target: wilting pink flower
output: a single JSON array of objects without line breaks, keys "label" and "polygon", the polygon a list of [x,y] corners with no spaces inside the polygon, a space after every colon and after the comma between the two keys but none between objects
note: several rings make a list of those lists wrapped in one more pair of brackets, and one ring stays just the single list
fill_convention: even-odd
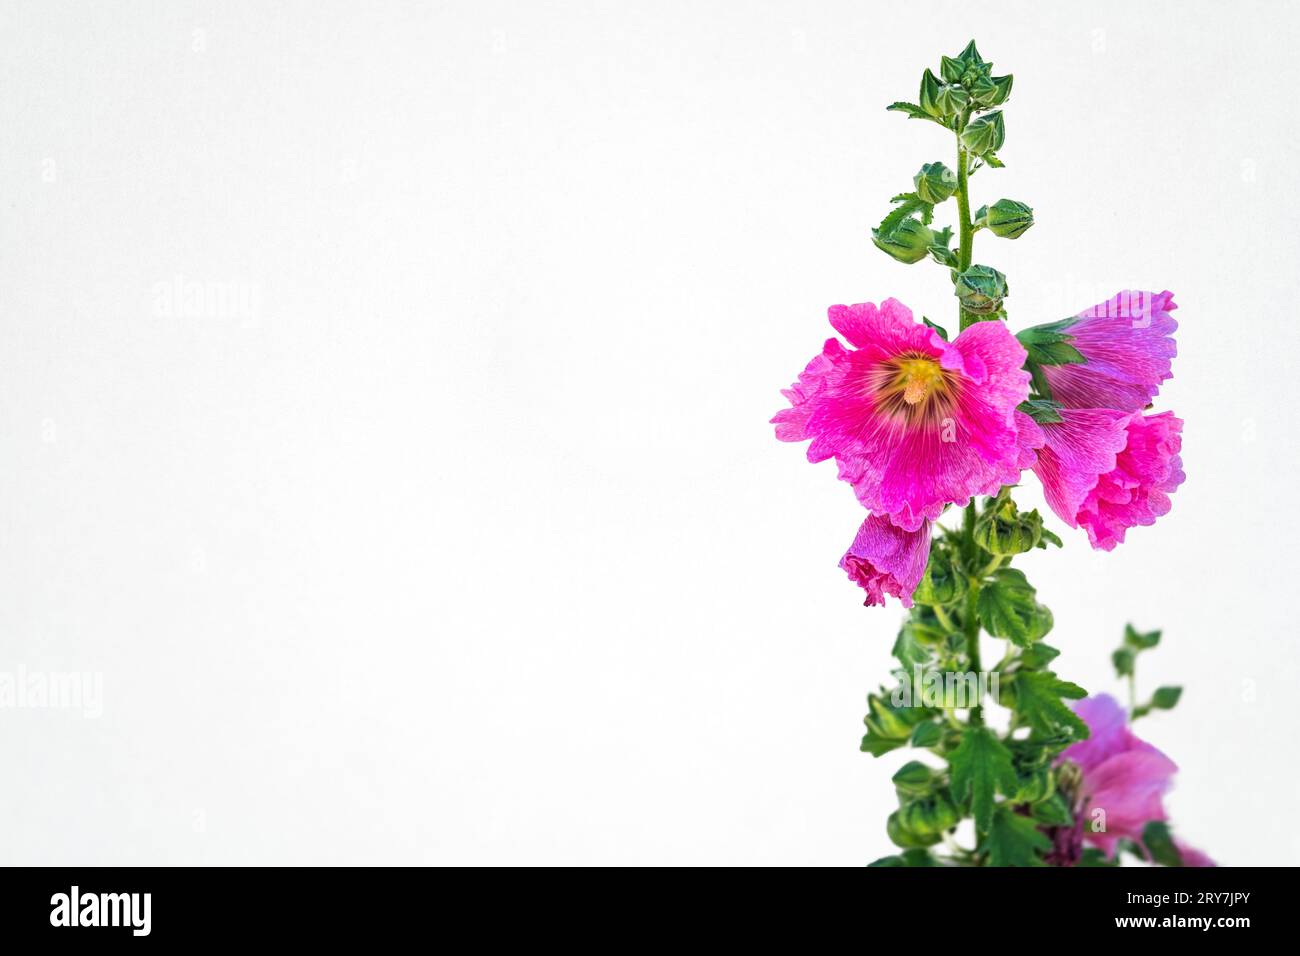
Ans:
[{"label": "wilting pink flower", "polygon": [[830,308],[830,323],[856,349],[846,349],[837,338],[830,339],[785,395],[792,406],[773,417],[778,439],[789,441],[812,439],[807,455],[812,463],[835,457],[841,479],[851,483],[861,504],[907,531],[918,531],[926,520],[937,518],[948,503],[966,504],[974,494],[996,494],[1001,485],[1016,482],[1020,471],[1015,408],[1028,394],[1028,374],[1021,368],[1027,353],[999,320],[973,324],[949,343],[931,329],[913,320],[911,310],[890,298],[878,307],[870,303]]},{"label": "wilting pink flower", "polygon": [[1079,526],[1085,529],[1094,548],[1108,551],[1123,542],[1128,528],[1140,525],[1149,525],[1172,508],[1169,496],[1185,479],[1180,458],[1182,421],[1170,411],[1155,415],[1132,414],[1125,422],[1126,444],[1116,457],[1114,468],[1101,475],[1080,505],[1076,515]]},{"label": "wilting pink flower", "polygon": [[912,607],[912,594],[924,574],[929,554],[930,526],[928,520],[916,531],[903,531],[885,517],[872,515],[862,523],[852,544],[840,563],[851,579],[866,591],[865,605],[883,605],[885,593],[899,598],[904,607]]},{"label": "wilting pink flower", "polygon": [[1062,421],[1040,425],[1043,442],[1031,467],[1042,483],[1047,503],[1057,515],[1071,527],[1078,527],[1078,512],[1102,476],[1115,468],[1117,456],[1126,444],[1125,424],[1130,415],[1111,409],[1063,409],[1059,413]]},{"label": "wilting pink flower", "polygon": [[[1118,842],[1123,838],[1141,844],[1142,831],[1148,822],[1166,820],[1162,798],[1172,785],[1177,766],[1156,748],[1134,735],[1127,725],[1125,712],[1110,695],[1097,695],[1077,702],[1073,708],[1089,727],[1090,738],[1070,745],[1060,756],[1058,763],[1068,762],[1077,766],[1081,774],[1079,794],[1083,839],[1113,857]],[[1209,858],[1189,849],[1188,853],[1197,861]],[[1213,865],[1191,860],[1184,858],[1187,866]]]},{"label": "wilting pink flower", "polygon": [[1043,366],[1054,400],[1074,408],[1110,408],[1134,413],[1149,405],[1163,381],[1171,377],[1171,359],[1177,354],[1173,335],[1178,323],[1169,314],[1177,308],[1171,292],[1126,291],[1081,313],[1077,317],[1050,326],[1068,336],[1069,343],[1083,355],[1087,363]]}]

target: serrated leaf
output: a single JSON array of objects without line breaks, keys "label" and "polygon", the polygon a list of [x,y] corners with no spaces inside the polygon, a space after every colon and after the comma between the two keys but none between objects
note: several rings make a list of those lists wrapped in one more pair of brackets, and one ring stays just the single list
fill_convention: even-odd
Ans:
[{"label": "serrated leaf", "polygon": [[1039,830],[1032,819],[1015,813],[1004,807],[998,807],[995,813],[990,828],[980,847],[988,854],[989,865],[1001,867],[1020,866],[1039,866],[1044,865],[1038,854],[1051,849],[1051,841]]},{"label": "serrated leaf", "polygon": [[918,105],[908,102],[900,101],[891,104],[886,107],[886,111],[895,111],[904,113],[909,118],[929,120],[943,126],[947,126],[940,119],[928,113]]},{"label": "serrated leaf", "polygon": [[986,630],[995,636],[1008,639],[1021,646],[1028,646],[1048,633],[1053,625],[1050,611],[1035,600],[1036,592],[1019,569],[1005,568],[995,572],[993,577],[982,584],[977,601],[977,613]]},{"label": "serrated leaf", "polygon": [[1010,751],[988,728],[967,726],[963,731],[961,742],[948,756],[953,796],[959,801],[970,800],[973,816],[978,830],[985,831],[989,829],[993,815],[995,791],[1010,796],[1014,794],[1018,785]]},{"label": "serrated leaf", "polygon": [[916,197],[915,193],[904,193],[894,197],[890,200],[899,204],[882,221],[876,231],[883,235],[887,235],[891,232],[907,217],[919,211],[924,215],[926,211],[932,212],[933,207]]},{"label": "serrated leaf", "polygon": [[1075,739],[1082,740],[1089,736],[1088,726],[1063,702],[1062,698],[1079,699],[1087,696],[1087,692],[1077,685],[1060,679],[1051,671],[1024,671],[1016,674],[1013,683],[1015,713],[1030,727],[1042,734],[1049,735],[1062,731],[1071,731]]}]

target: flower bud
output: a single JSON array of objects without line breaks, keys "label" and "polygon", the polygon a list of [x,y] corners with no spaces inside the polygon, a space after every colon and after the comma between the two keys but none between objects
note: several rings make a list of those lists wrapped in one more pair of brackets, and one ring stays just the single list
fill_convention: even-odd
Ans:
[{"label": "flower bud", "polygon": [[1005,276],[997,270],[984,265],[974,265],[957,276],[955,282],[955,295],[959,298],[962,308],[975,315],[994,315],[1001,307],[1003,298],[1009,294]]},{"label": "flower bud", "polygon": [[1013,76],[1009,74],[1001,77],[982,76],[974,83],[970,89],[973,101],[981,107],[992,107],[1002,105],[1009,97],[1013,82]]},{"label": "flower bud", "polygon": [[944,117],[954,116],[962,112],[969,103],[970,97],[966,90],[955,84],[944,84],[939,87],[936,95],[935,102]]},{"label": "flower bud", "polygon": [[882,233],[879,229],[873,230],[873,244],[897,260],[909,264],[916,263],[928,255],[929,247],[934,241],[934,233],[914,217],[906,217],[886,233]]},{"label": "flower bud", "polygon": [[1001,111],[994,111],[969,122],[963,130],[960,137],[962,146],[975,155],[982,156],[1000,149],[1005,139],[1004,121]]},{"label": "flower bud", "polygon": [[1036,547],[1042,535],[1042,519],[1036,510],[1025,514],[1020,514],[1014,502],[1009,498],[998,498],[990,508],[980,515],[974,527],[974,540],[985,550],[992,554],[1003,556],[1024,553]]},{"label": "flower bud", "polygon": [[925,717],[919,709],[896,707],[889,701],[875,694],[870,694],[868,698],[869,712],[864,721],[869,731],[879,737],[894,740],[907,740],[915,724]]},{"label": "flower bud", "polygon": [[1029,229],[1034,223],[1032,208],[1021,202],[1008,199],[1002,199],[986,209],[981,219],[983,224],[999,237],[1011,239],[1017,238]]},{"label": "flower bud", "polygon": [[928,606],[953,604],[965,594],[967,587],[967,578],[954,567],[948,555],[936,548],[932,550],[925,572],[913,595],[914,603]]},{"label": "flower bud", "polygon": [[940,161],[923,165],[913,180],[917,196],[927,203],[936,204],[942,203],[951,197],[955,191],[957,185],[955,173]]},{"label": "flower bud", "polygon": [[958,823],[959,817],[956,807],[944,793],[938,793],[913,800],[901,808],[901,822],[907,831],[924,838],[937,837]]},{"label": "flower bud", "polygon": [[921,835],[913,832],[904,825],[901,817],[902,811],[896,811],[891,813],[887,821],[887,834],[892,843],[900,847],[906,849],[927,847],[939,842],[942,838],[940,834]]},{"label": "flower bud", "polygon": [[928,792],[933,785],[934,773],[932,769],[920,761],[910,761],[895,773],[892,780],[897,790],[901,793],[918,796]]}]

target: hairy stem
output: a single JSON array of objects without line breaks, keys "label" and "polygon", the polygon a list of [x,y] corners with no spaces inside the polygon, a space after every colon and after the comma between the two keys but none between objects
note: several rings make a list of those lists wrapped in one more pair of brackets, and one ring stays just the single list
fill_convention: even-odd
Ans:
[{"label": "hairy stem", "polygon": [[[973,251],[973,226],[970,215],[969,186],[969,157],[967,152],[960,144],[960,138],[958,142],[956,198],[958,207],[959,230],[958,271],[965,271],[971,266]],[[964,330],[978,319],[959,306],[959,330]],[[959,136],[969,117],[968,113],[962,115],[957,130]]]}]

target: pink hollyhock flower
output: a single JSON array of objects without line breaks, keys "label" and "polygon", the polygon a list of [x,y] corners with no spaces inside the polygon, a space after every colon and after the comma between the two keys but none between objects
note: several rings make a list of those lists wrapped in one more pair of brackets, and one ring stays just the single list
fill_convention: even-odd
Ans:
[{"label": "pink hollyhock flower", "polygon": [[1177,353],[1172,336],[1178,324],[1169,314],[1177,308],[1171,292],[1126,291],[1063,322],[1051,324],[1050,329],[1066,334],[1069,343],[1085,357],[1086,364],[1043,366],[1054,400],[1075,408],[1111,408],[1135,413],[1150,404],[1163,381],[1171,377],[1171,360]]},{"label": "pink hollyhock flower", "polygon": [[904,531],[882,516],[872,515],[862,523],[851,546],[840,562],[840,566],[867,594],[865,605],[884,605],[886,592],[898,598],[905,608],[912,608],[912,594],[925,572],[929,555],[930,524],[924,521],[918,531]]},{"label": "pink hollyhock flower", "polygon": [[[1110,695],[1097,695],[1077,702],[1073,708],[1089,727],[1090,738],[1075,743],[1062,752],[1057,763],[1072,762],[1081,772],[1080,799],[1083,840],[1094,845],[1113,858],[1119,840],[1127,839],[1139,844],[1147,822],[1167,820],[1162,798],[1171,786],[1177,766],[1159,750],[1134,735],[1127,725],[1125,712]],[[1208,865],[1208,857],[1189,848],[1184,861],[1187,866]],[[1078,826],[1069,831],[1077,835]]]},{"label": "pink hollyhock flower", "polygon": [[1029,377],[1022,368],[1026,351],[1000,321],[976,322],[948,343],[932,329],[913,321],[911,310],[890,298],[877,307],[871,303],[830,307],[830,323],[855,349],[846,349],[837,338],[830,339],[785,395],[792,405],[774,416],[777,437],[786,441],[812,440],[807,455],[812,463],[835,457],[841,479],[851,483],[860,502],[874,514],[887,516],[903,530],[918,531],[926,520],[937,518],[948,503],[966,504],[974,494],[996,494],[1001,485],[1015,482],[1019,477],[1016,406],[1027,397]]},{"label": "pink hollyhock flower", "polygon": [[1172,508],[1169,496],[1185,479],[1180,458],[1182,421],[1170,411],[1155,415],[1132,414],[1125,422],[1126,444],[1116,457],[1114,468],[1102,474],[1080,504],[1076,516],[1079,525],[1085,529],[1094,548],[1108,551],[1123,542],[1128,528],[1140,525],[1149,525]]},{"label": "pink hollyhock flower", "polygon": [[1078,527],[1078,513],[1102,475],[1114,470],[1118,453],[1124,449],[1126,442],[1125,423],[1130,415],[1110,409],[1079,409],[1061,408],[1059,412],[1062,422],[1039,425],[1042,441],[1032,468],[1042,483],[1047,503],[1058,516],[1072,528]]}]

